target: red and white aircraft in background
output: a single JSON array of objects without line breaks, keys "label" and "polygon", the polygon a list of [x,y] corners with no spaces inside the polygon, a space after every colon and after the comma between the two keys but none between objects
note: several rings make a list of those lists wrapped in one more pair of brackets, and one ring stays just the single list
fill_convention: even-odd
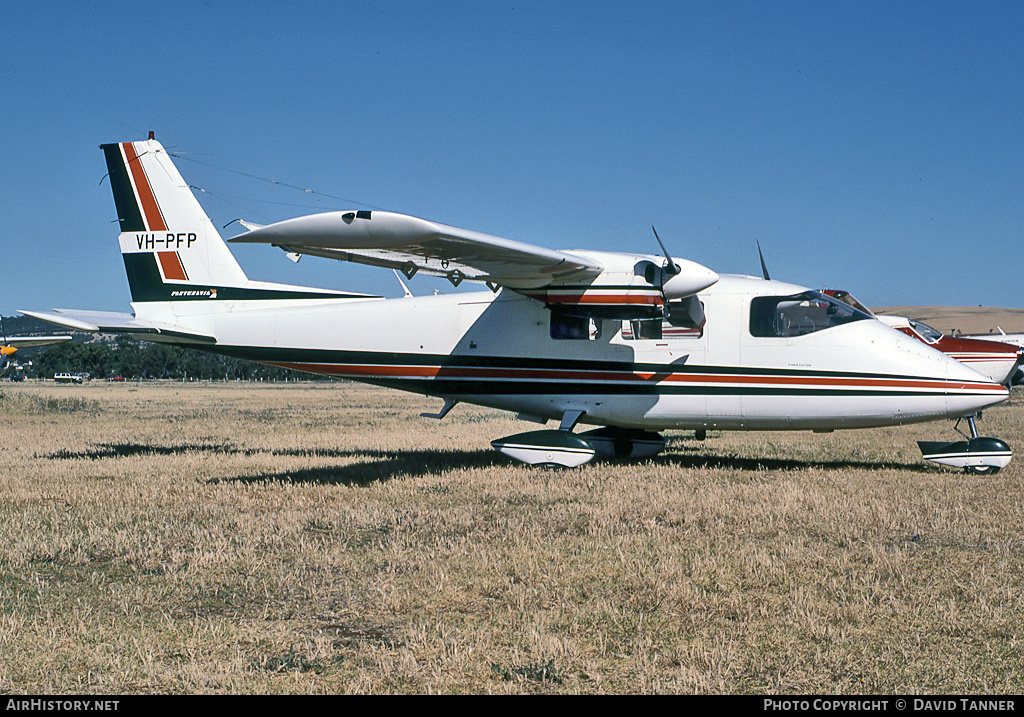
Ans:
[{"label": "red and white aircraft in background", "polygon": [[1018,347],[1021,353],[1021,359],[1011,377],[1010,381],[1013,385],[1024,383],[1024,334],[1019,333],[1015,334],[1007,334],[999,327],[997,327],[999,334],[970,334],[964,335],[954,332],[954,336],[958,338],[973,339],[991,341],[1008,344]]},{"label": "red and white aircraft in background", "polygon": [[[664,256],[579,250],[556,251],[385,211],[339,211],[301,217],[247,231],[231,241],[270,244],[292,254],[307,254],[399,270],[409,279],[420,273],[487,285],[483,291],[395,299],[253,281],[247,278],[160,143],[150,140],[103,145],[121,230],[119,238],[132,296],[133,314],[63,310],[22,312],[71,329],[118,333],[442,398],[440,419],[461,401],[506,410],[538,423],[556,421],[555,430],[536,430],[492,441],[493,447],[525,463],[575,466],[600,456],[651,456],[664,448],[662,430],[837,430],[969,417],[1008,398],[1008,389],[918,340],[894,330],[860,310],[807,287],[750,277],[721,275],[697,263]],[[1010,448],[1001,440],[976,437],[925,457],[980,473],[996,471],[1010,461]],[[578,424],[594,428],[577,434]]]},{"label": "red and white aircraft in background", "polygon": [[1021,347],[1005,342],[962,336],[947,335],[923,322],[905,317],[879,315],[878,319],[898,330],[915,337],[969,366],[998,383],[1008,384],[1017,370],[1022,354]]},{"label": "red and white aircraft in background", "polygon": [[1010,384],[1024,357],[1024,341],[1015,344],[1012,340],[996,341],[994,335],[986,338],[971,336],[947,335],[921,321],[906,317],[874,314],[848,292],[839,290],[824,290],[825,293],[870,314],[890,326],[929,345],[976,370],[997,383]]}]

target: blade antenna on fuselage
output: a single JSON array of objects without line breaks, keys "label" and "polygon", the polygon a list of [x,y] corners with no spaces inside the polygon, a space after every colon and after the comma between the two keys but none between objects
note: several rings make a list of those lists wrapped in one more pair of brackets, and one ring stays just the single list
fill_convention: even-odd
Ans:
[{"label": "blade antenna on fuselage", "polygon": [[757,244],[760,262],[762,270],[763,278],[766,280],[770,280],[769,272],[768,272],[764,258],[758,241]]}]

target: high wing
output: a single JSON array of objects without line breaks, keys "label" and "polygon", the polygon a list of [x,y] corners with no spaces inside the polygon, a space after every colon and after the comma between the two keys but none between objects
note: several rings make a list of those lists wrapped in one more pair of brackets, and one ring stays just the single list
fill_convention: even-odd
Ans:
[{"label": "high wing", "polygon": [[598,277],[604,269],[603,265],[591,258],[564,251],[556,251],[392,212],[363,210],[331,212],[299,217],[259,228],[229,240],[233,242],[272,244],[294,254],[306,254],[401,270],[409,278],[418,272],[447,278],[456,285],[464,279],[486,282],[516,290],[538,288],[554,284],[585,283]]}]

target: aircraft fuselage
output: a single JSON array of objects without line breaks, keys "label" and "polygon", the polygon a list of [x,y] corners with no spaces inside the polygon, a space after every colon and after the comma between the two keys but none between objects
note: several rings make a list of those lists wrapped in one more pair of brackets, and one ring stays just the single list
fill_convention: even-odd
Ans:
[{"label": "aircraft fuselage", "polygon": [[644,429],[817,430],[882,426],[962,416],[1007,398],[1006,390],[940,353],[874,320],[856,321],[801,335],[759,336],[751,326],[751,302],[755,297],[798,295],[803,287],[742,277],[727,277],[699,295],[706,318],[703,328],[663,332],[661,338],[634,337],[628,321],[595,319],[570,338],[553,326],[553,313],[545,305],[512,292],[478,292],[383,300],[349,300],[275,307],[238,305],[232,310],[196,316],[194,302],[174,307],[176,323],[216,337],[217,345],[204,348],[236,357],[512,411],[541,419],[559,419],[568,411],[582,411],[582,423]]}]

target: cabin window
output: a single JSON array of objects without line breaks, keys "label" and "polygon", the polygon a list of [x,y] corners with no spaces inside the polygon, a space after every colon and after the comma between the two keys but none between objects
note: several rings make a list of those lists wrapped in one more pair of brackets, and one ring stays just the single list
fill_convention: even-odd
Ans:
[{"label": "cabin window", "polygon": [[865,313],[849,305],[815,291],[809,291],[789,296],[758,297],[751,301],[750,332],[754,337],[793,337],[812,333],[855,321],[873,318]]},{"label": "cabin window", "polygon": [[663,339],[663,321],[660,317],[655,319],[636,319],[628,321],[629,333],[624,332],[624,337],[632,339]]},{"label": "cabin window", "polygon": [[602,322],[591,318],[575,316],[556,309],[551,310],[550,337],[557,340],[595,340],[601,337]]},{"label": "cabin window", "polygon": [[690,297],[686,300],[669,302],[666,306],[667,312],[667,317],[662,329],[664,338],[702,338],[705,321],[704,304],[695,297]]},{"label": "cabin window", "polygon": [[684,302],[671,302],[667,305],[665,318],[627,320],[623,322],[622,337],[626,340],[660,340],[682,338],[700,338],[703,334],[704,319],[703,304],[694,298],[695,304],[689,305]]}]

